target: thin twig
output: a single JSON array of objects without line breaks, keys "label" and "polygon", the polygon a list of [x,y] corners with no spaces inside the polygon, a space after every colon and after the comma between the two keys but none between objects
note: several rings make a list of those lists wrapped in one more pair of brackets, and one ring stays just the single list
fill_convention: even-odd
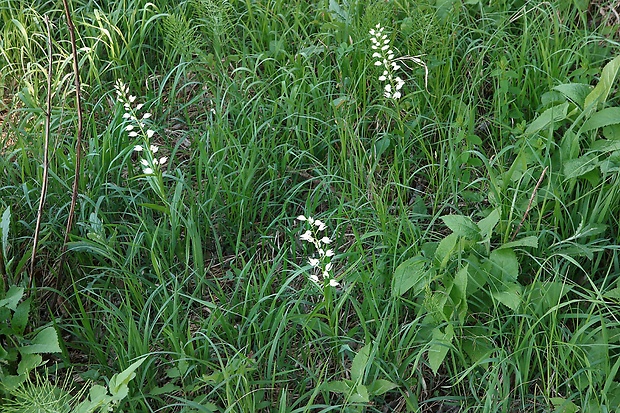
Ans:
[{"label": "thin twig", "polygon": [[538,189],[542,182],[546,173],[548,166],[543,170],[539,179],[534,188],[524,215],[522,219],[512,236],[511,241],[514,241],[523,224],[527,217],[531,208],[532,204]]},{"label": "thin twig", "polygon": [[43,171],[43,176],[40,196],[37,214],[37,218],[34,233],[33,246],[31,258],[29,279],[28,286],[34,289],[34,278],[35,262],[40,232],[41,223],[48,185],[49,167],[49,143],[52,107],[51,103],[52,91],[52,68],[53,60],[50,24],[47,14],[44,18],[47,30],[48,44],[48,62],[47,85],[46,114],[45,121],[44,144]]},{"label": "thin twig", "polygon": [[60,264],[58,268],[58,278],[60,276],[64,262],[64,255],[67,246],[68,240],[72,227],[78,193],[79,175],[80,170],[83,127],[82,108],[80,94],[81,89],[78,63],[78,59],[74,25],[72,20],[68,2],[67,0],[63,0],[63,3],[70,35],[70,40],[73,58],[73,66],[75,89],[77,117],[78,117],[77,134],[75,149],[75,172],[72,190],[72,194],[69,215],[67,221],[63,243],[60,253]]}]

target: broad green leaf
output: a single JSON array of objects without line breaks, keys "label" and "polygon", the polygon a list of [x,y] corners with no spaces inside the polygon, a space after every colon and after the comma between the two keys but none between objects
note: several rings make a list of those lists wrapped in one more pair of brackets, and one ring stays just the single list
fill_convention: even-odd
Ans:
[{"label": "broad green leaf", "polygon": [[611,125],[620,124],[620,107],[609,107],[601,110],[591,115],[591,116],[583,125],[580,132],[586,132],[591,130],[600,128]]},{"label": "broad green leaf", "polygon": [[538,315],[542,315],[552,308],[560,303],[561,298],[565,296],[572,288],[571,286],[561,282],[545,281],[535,281],[527,286],[524,295],[526,298],[528,303],[528,307],[532,308],[533,312]]},{"label": "broad green leaf", "polygon": [[591,145],[589,149],[590,151],[605,152],[611,152],[620,150],[620,140],[612,140],[600,139],[594,141]]},{"label": "broad green leaf", "polygon": [[155,387],[147,394],[154,396],[162,395],[164,394],[176,392],[182,390],[180,387],[175,384],[171,382],[169,382],[164,385],[159,387]]},{"label": "broad green leaf", "polygon": [[367,385],[367,389],[369,394],[373,396],[378,396],[383,394],[399,386],[387,380],[382,379],[378,379],[373,382],[369,385]]},{"label": "broad green leaf", "polygon": [[553,88],[561,93],[568,99],[581,108],[583,108],[586,96],[589,94],[593,87],[587,84],[575,83],[569,83],[567,84],[561,84]]},{"label": "broad green leaf", "polygon": [[115,400],[121,400],[128,395],[128,385],[131,380],[135,377],[135,370],[148,358],[144,356],[132,364],[120,373],[115,374],[110,380],[109,385],[109,389],[110,393]]},{"label": "broad green leaf", "polygon": [[560,397],[553,397],[549,399],[555,408],[554,413],[576,413],[580,411],[580,408],[571,401]]},{"label": "broad green leaf", "polygon": [[369,392],[368,391],[365,385],[361,384],[356,385],[356,391],[349,396],[348,400],[353,403],[366,403],[370,402]]},{"label": "broad green leaf", "polygon": [[42,359],[41,355],[37,354],[24,354],[21,359],[18,366],[17,372],[19,375],[31,373],[30,372],[42,364]]},{"label": "broad green leaf", "polygon": [[31,300],[27,299],[19,304],[18,305],[13,315],[11,323],[11,327],[13,331],[16,335],[22,336],[28,322],[28,318],[30,307]]},{"label": "broad green leaf", "polygon": [[[512,249],[496,249],[490,254],[488,263],[487,264],[491,274],[495,276],[500,283],[505,284],[516,281],[519,274],[519,267],[516,255]],[[502,289],[498,286],[495,286],[500,290]]]},{"label": "broad green leaf", "polygon": [[19,350],[22,355],[27,354],[57,353],[61,353],[58,336],[56,330],[52,327],[47,327],[39,332],[32,341],[30,345],[20,348]]},{"label": "broad green leaf", "polygon": [[538,236],[528,236],[523,238],[503,244],[496,249],[498,250],[510,248],[511,249],[517,247],[531,247],[538,248]]},{"label": "broad green leaf", "polygon": [[506,306],[516,312],[521,302],[523,288],[520,284],[515,282],[504,286],[504,289],[501,291],[493,292],[492,294],[495,299]]},{"label": "broad green leaf", "polygon": [[598,156],[590,153],[571,160],[566,161],[563,166],[563,172],[566,179],[576,178],[585,174],[595,169],[599,166]]},{"label": "broad green leaf", "polygon": [[470,217],[461,215],[448,215],[440,217],[442,220],[449,229],[455,234],[466,238],[472,240],[477,240],[480,238],[479,227],[474,223]]},{"label": "broad green leaf", "polygon": [[5,298],[0,301],[0,307],[5,307],[11,310],[15,311],[19,302],[22,298],[24,293],[24,287],[11,286],[7,292]]},{"label": "broad green leaf", "polygon": [[604,293],[604,296],[607,298],[618,300],[619,303],[620,301],[620,287],[616,287],[616,288],[610,290]]},{"label": "broad green leaf", "polygon": [[436,375],[450,348],[450,344],[454,336],[454,331],[452,325],[447,325],[443,333],[438,327],[432,330],[432,339],[428,353],[429,364],[434,374]]},{"label": "broad green leaf", "polygon": [[325,383],[320,387],[323,389],[332,392],[342,394],[347,394],[351,392],[351,387],[352,383],[349,381],[333,381]]},{"label": "broad green leaf", "polygon": [[464,265],[456,274],[450,290],[450,295],[455,305],[455,309],[459,317],[459,321],[463,323],[467,314],[467,283],[469,276],[468,269],[468,265]]},{"label": "broad green leaf", "polygon": [[451,256],[455,249],[459,237],[456,233],[451,233],[443,239],[441,241],[437,247],[434,254],[434,258],[438,263],[440,268],[444,268],[447,264]]},{"label": "broad green leaf", "polygon": [[483,240],[488,240],[491,238],[493,230],[499,221],[500,217],[500,213],[499,209],[494,209],[489,215],[478,222],[477,225],[480,234]]},{"label": "broad green leaf", "polygon": [[526,135],[531,135],[536,133],[547,128],[554,123],[559,122],[565,119],[567,115],[570,104],[566,101],[565,103],[552,107],[546,110],[535,119],[528,127],[525,132]]},{"label": "broad green leaf", "polygon": [[429,282],[432,277],[432,270],[428,268],[428,260],[421,256],[415,256],[401,263],[396,269],[394,273],[394,278],[392,290],[393,297],[400,297],[413,287],[416,287],[416,293],[422,291],[425,285]]},{"label": "broad green leaf", "polygon": [[615,80],[619,69],[620,69],[620,55],[605,65],[602,71],[600,79],[598,83],[595,87],[588,95],[585,100],[584,106],[584,110],[591,111],[596,111],[597,106],[605,103]]},{"label": "broad green leaf", "polygon": [[353,359],[350,373],[352,381],[360,383],[363,381],[367,365],[369,360],[371,349],[371,344],[367,344],[361,349],[359,351]]},{"label": "broad green leaf", "polygon": [[602,174],[611,173],[620,171],[620,151],[616,151],[612,153],[605,159],[600,163],[600,169]]}]

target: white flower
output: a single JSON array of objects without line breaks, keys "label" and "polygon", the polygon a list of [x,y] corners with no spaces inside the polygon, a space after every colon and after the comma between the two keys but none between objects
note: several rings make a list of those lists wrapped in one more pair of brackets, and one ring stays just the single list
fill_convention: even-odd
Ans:
[{"label": "white flower", "polygon": [[299,215],[296,219],[300,221],[305,221],[308,219],[303,215]]},{"label": "white flower", "polygon": [[151,113],[147,112],[143,114],[142,119],[147,119],[151,117],[152,115]]},{"label": "white flower", "polygon": [[143,151],[143,147],[140,145],[135,145],[133,149],[134,151],[139,152]]},{"label": "white flower", "polygon": [[146,168],[144,168],[143,171],[144,174],[149,175],[153,174],[153,172],[154,172],[152,168],[148,167]]},{"label": "white flower", "polygon": [[131,131],[129,134],[129,137],[137,137],[138,135],[139,134],[135,131]]},{"label": "white flower", "polygon": [[318,231],[322,231],[325,230],[326,226],[323,222],[319,220],[315,220],[314,225],[317,227]]},{"label": "white flower", "polygon": [[141,103],[139,104],[135,107],[135,111],[139,111],[144,105]]},{"label": "white flower", "polygon": [[147,132],[147,136],[149,139],[153,137],[151,136],[153,136],[155,132],[152,130],[148,129]]},{"label": "white flower", "polygon": [[166,157],[161,157],[159,160],[159,164],[161,165],[165,164],[168,158]]},{"label": "white flower", "polygon": [[125,128],[126,131],[130,131],[134,129],[134,125],[129,124],[129,126],[128,124]]},{"label": "white flower", "polygon": [[320,260],[316,258],[310,258],[309,260],[309,264],[313,267],[317,267],[320,263]]},{"label": "white flower", "polygon": [[152,153],[157,153],[159,148],[157,147],[159,146],[154,145],[150,145],[150,147],[149,148]]},{"label": "white flower", "polygon": [[330,238],[326,237],[324,237],[320,239],[320,242],[326,244],[330,244],[331,242]]},{"label": "white flower", "polygon": [[140,163],[144,166],[145,166],[145,167],[149,165],[149,164],[148,160],[145,159],[141,159]]},{"label": "white flower", "polygon": [[305,233],[300,236],[300,239],[306,241],[313,243],[315,242],[315,240],[313,236],[312,231],[308,230]]},{"label": "white flower", "polygon": [[333,250],[331,249],[330,249],[326,251],[325,254],[326,257],[333,257],[335,254]]},{"label": "white flower", "polygon": [[330,286],[335,287],[339,286],[340,284],[334,279],[330,279],[329,284]]}]

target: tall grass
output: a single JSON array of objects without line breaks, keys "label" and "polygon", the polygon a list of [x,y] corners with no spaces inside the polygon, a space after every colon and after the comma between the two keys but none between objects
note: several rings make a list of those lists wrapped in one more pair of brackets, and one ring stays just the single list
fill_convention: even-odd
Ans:
[{"label": "tall grass", "polygon": [[[67,348],[58,361],[95,380],[124,369],[147,354],[123,411],[243,412],[384,411],[613,411],[620,407],[618,295],[618,187],[614,171],[570,178],[557,162],[570,119],[531,134],[525,132],[538,116],[561,98],[555,86],[571,83],[597,84],[604,66],[619,53],[618,39],[608,35],[610,21],[597,21],[598,2],[586,10],[559,2],[491,2],[364,1],[336,2],[213,0],[95,2],[73,1],[85,110],[85,161],[80,175],[77,217],[63,269],[57,267],[68,212],[75,157],[73,92],[69,38],[60,1],[0,2],[0,140],[0,210],[12,209],[2,275],[4,287],[28,282],[24,264],[29,258],[42,172],[46,45],[43,15],[53,22],[52,165],[35,278],[37,291],[56,297],[31,328],[52,319]],[[134,147],[143,141],[128,134],[125,112],[113,89],[119,79],[152,116],[145,125],[156,133],[150,140],[168,160],[152,175],[145,175]],[[334,251],[333,270],[340,287],[317,285],[310,278],[312,248],[300,239],[306,227],[294,218],[302,214],[323,220]],[[404,59],[402,99],[384,98],[381,69],[374,65],[369,32],[378,23],[384,26],[396,57],[420,59],[428,68]],[[441,217],[458,216],[477,224],[498,212],[498,220],[484,240],[463,231],[443,260],[438,259],[454,230]],[[435,278],[398,293],[399,270],[414,256],[426,261]],[[493,279],[481,290],[474,287],[484,276],[512,272],[514,255],[515,291],[492,293]],[[459,303],[457,281],[464,270],[466,284]],[[617,98],[612,94],[605,107],[617,107]]]}]

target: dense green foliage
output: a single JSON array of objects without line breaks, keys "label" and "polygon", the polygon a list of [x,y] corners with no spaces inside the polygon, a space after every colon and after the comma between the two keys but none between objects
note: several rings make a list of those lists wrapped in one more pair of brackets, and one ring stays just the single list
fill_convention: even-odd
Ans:
[{"label": "dense green foliage", "polygon": [[[53,374],[36,373],[48,386],[55,383],[87,404],[98,396],[114,399],[125,412],[171,411],[194,412],[435,412],[610,412],[620,409],[620,183],[619,41],[611,3],[579,1],[341,0],[169,0],[69,1],[76,30],[84,121],[83,161],[79,173],[76,224],[60,261],[75,169],[77,116],[70,38],[62,0],[0,0],[0,315],[0,369],[17,375],[21,347],[33,344],[44,333],[60,339],[59,348],[43,347],[39,353],[60,352],[45,358]],[[51,106],[49,179],[34,273],[28,271],[42,185],[48,68],[48,38],[44,15],[51,21]],[[392,56],[382,65],[371,41],[379,23]],[[87,397],[62,377],[80,374],[101,392]],[[16,411],[27,402],[2,388],[0,401]],[[104,377],[123,377],[118,397]],[[21,371],[23,380],[45,360],[38,354],[36,366]],[[325,225],[297,219],[301,215],[321,220]],[[403,96],[386,94],[386,83]],[[321,284],[324,271],[334,282]],[[26,315],[14,321],[19,307]]]}]

